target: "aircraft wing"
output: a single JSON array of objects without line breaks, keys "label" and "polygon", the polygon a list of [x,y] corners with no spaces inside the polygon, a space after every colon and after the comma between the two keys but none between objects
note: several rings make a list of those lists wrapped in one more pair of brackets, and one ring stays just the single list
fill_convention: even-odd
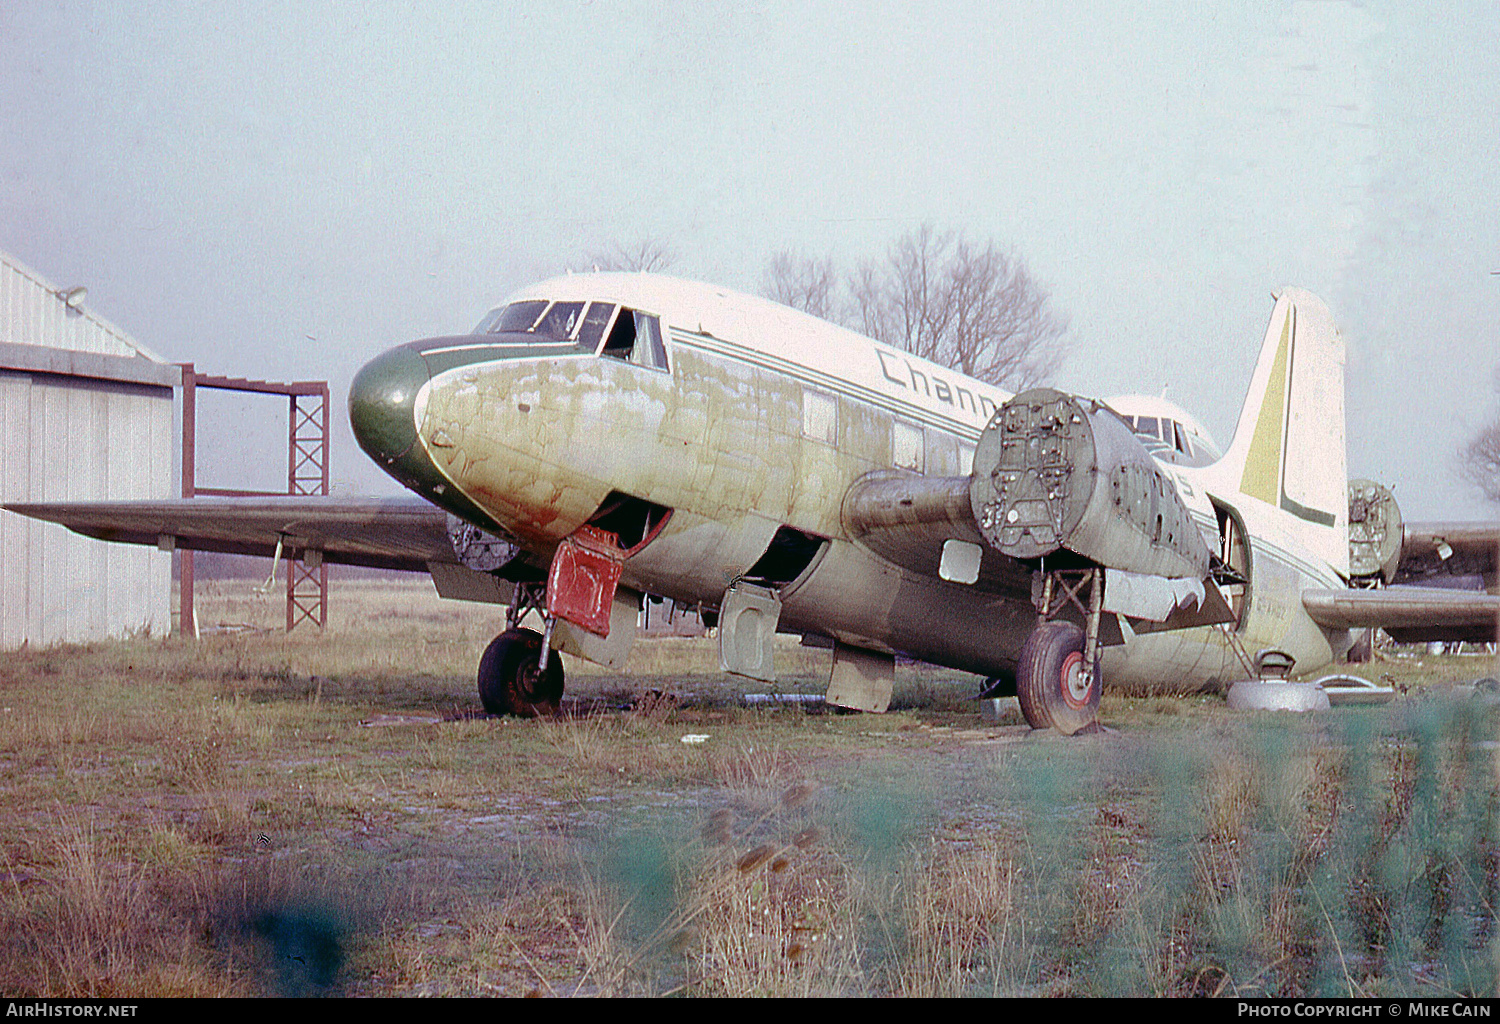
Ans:
[{"label": "aircraft wing", "polygon": [[286,497],[205,497],[157,500],[7,504],[5,510],[60,524],[83,535],[109,541],[158,545],[170,539],[175,548],[272,557],[281,538],[284,551],[322,550],[326,562],[425,572],[431,563],[457,563],[448,534],[446,513],[418,497],[360,497],[290,496]]},{"label": "aircraft wing", "polygon": [[1308,590],[1302,593],[1302,602],[1310,617],[1321,626],[1338,629],[1383,628],[1398,642],[1455,641],[1495,641],[1500,630],[1500,596],[1483,592],[1415,586],[1394,586],[1382,589]]},{"label": "aircraft wing", "polygon": [[1482,576],[1489,591],[1496,592],[1497,564],[1500,560],[1500,522],[1483,523],[1465,522],[1430,522],[1405,524],[1400,560],[1393,583],[1408,583],[1445,576]]},{"label": "aircraft wing", "polygon": [[[927,477],[903,471],[871,472],[846,494],[843,512],[844,525],[852,537],[885,560],[917,573],[970,585],[980,592],[1028,602],[1032,599],[1033,572],[1030,566],[994,550],[976,527],[967,477]],[[1232,621],[1233,614],[1212,580],[1197,581],[1195,597],[1186,598],[1196,587],[1175,581],[1109,569],[1100,639],[1108,646],[1125,642],[1118,621],[1124,617],[1138,634]],[[955,542],[978,558],[977,567],[970,562],[970,575],[962,573],[961,558],[949,565],[946,553]],[[1072,609],[1066,609],[1064,618],[1079,618]],[[1147,605],[1153,609],[1143,616]]]},{"label": "aircraft wing", "polygon": [[978,576],[972,583],[979,591],[1029,599],[1031,591],[1031,570],[987,546],[975,525],[969,497],[968,477],[926,477],[908,472],[892,471],[871,474],[855,485],[846,496],[843,513],[846,528],[853,538],[890,563],[924,575],[939,578],[944,544],[952,539],[980,549]]}]

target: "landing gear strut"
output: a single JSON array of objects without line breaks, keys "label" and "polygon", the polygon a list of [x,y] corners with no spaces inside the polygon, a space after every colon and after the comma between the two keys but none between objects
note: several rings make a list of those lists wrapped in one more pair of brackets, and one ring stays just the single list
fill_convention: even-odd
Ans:
[{"label": "landing gear strut", "polygon": [[[1094,568],[1083,570],[1065,570],[1046,573],[1038,605],[1041,618],[1021,649],[1016,682],[1018,702],[1026,721],[1035,729],[1052,728],[1066,735],[1098,731],[1097,714],[1102,688],[1098,654],[1098,636],[1102,605],[1102,570]],[[1051,618],[1070,602],[1084,614],[1088,629],[1082,629],[1074,623]],[[1085,608],[1078,596],[1085,586],[1089,587],[1088,604]]]},{"label": "landing gear strut", "polygon": [[493,714],[513,714],[523,717],[546,717],[557,713],[564,687],[564,671],[560,656],[553,650],[546,651],[545,670],[542,666],[543,637],[534,630],[511,628],[497,636],[486,649],[480,661],[478,671],[478,690],[486,711]]}]

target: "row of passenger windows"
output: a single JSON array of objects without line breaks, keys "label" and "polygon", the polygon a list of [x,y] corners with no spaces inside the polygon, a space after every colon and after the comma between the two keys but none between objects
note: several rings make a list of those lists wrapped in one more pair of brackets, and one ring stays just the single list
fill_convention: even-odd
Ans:
[{"label": "row of passenger windows", "polygon": [[598,302],[527,300],[513,303],[490,312],[471,333],[478,334],[519,333],[533,334],[545,339],[574,343],[599,355],[622,359],[637,365],[665,371],[669,366],[658,317],[609,303]]},{"label": "row of passenger windows", "polygon": [[[890,426],[891,462],[894,467],[938,475],[967,474],[972,472],[974,446],[947,433],[901,419],[891,419]],[[832,445],[838,444],[838,425],[839,399],[835,394],[804,386],[803,393],[802,436]]]}]

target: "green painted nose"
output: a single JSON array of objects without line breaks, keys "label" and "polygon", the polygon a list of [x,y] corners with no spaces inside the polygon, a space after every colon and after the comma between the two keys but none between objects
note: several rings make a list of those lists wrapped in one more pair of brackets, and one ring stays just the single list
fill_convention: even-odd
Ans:
[{"label": "green painted nose", "polygon": [[422,388],[430,382],[432,374],[420,346],[432,344],[431,339],[392,348],[365,365],[351,382],[348,401],[351,426],[359,445],[380,467],[407,488],[457,516],[498,535],[505,530],[489,514],[460,492],[431,458],[418,437],[422,424],[417,421],[416,400]]},{"label": "green painted nose", "polygon": [[431,377],[425,359],[409,346],[400,346],[384,353],[367,364],[356,374],[349,391],[349,413],[352,430],[362,449],[381,467],[398,476],[396,468],[417,446],[418,430],[414,410],[416,397],[420,389]]}]

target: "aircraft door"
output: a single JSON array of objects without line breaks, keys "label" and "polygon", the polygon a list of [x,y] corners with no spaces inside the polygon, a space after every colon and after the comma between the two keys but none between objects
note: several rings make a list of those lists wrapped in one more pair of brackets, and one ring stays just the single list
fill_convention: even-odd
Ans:
[{"label": "aircraft door", "polygon": [[1213,502],[1219,529],[1219,549],[1211,560],[1211,574],[1234,616],[1233,627],[1236,632],[1242,631],[1250,604],[1251,590],[1251,551],[1243,524],[1237,514],[1226,506]]}]

